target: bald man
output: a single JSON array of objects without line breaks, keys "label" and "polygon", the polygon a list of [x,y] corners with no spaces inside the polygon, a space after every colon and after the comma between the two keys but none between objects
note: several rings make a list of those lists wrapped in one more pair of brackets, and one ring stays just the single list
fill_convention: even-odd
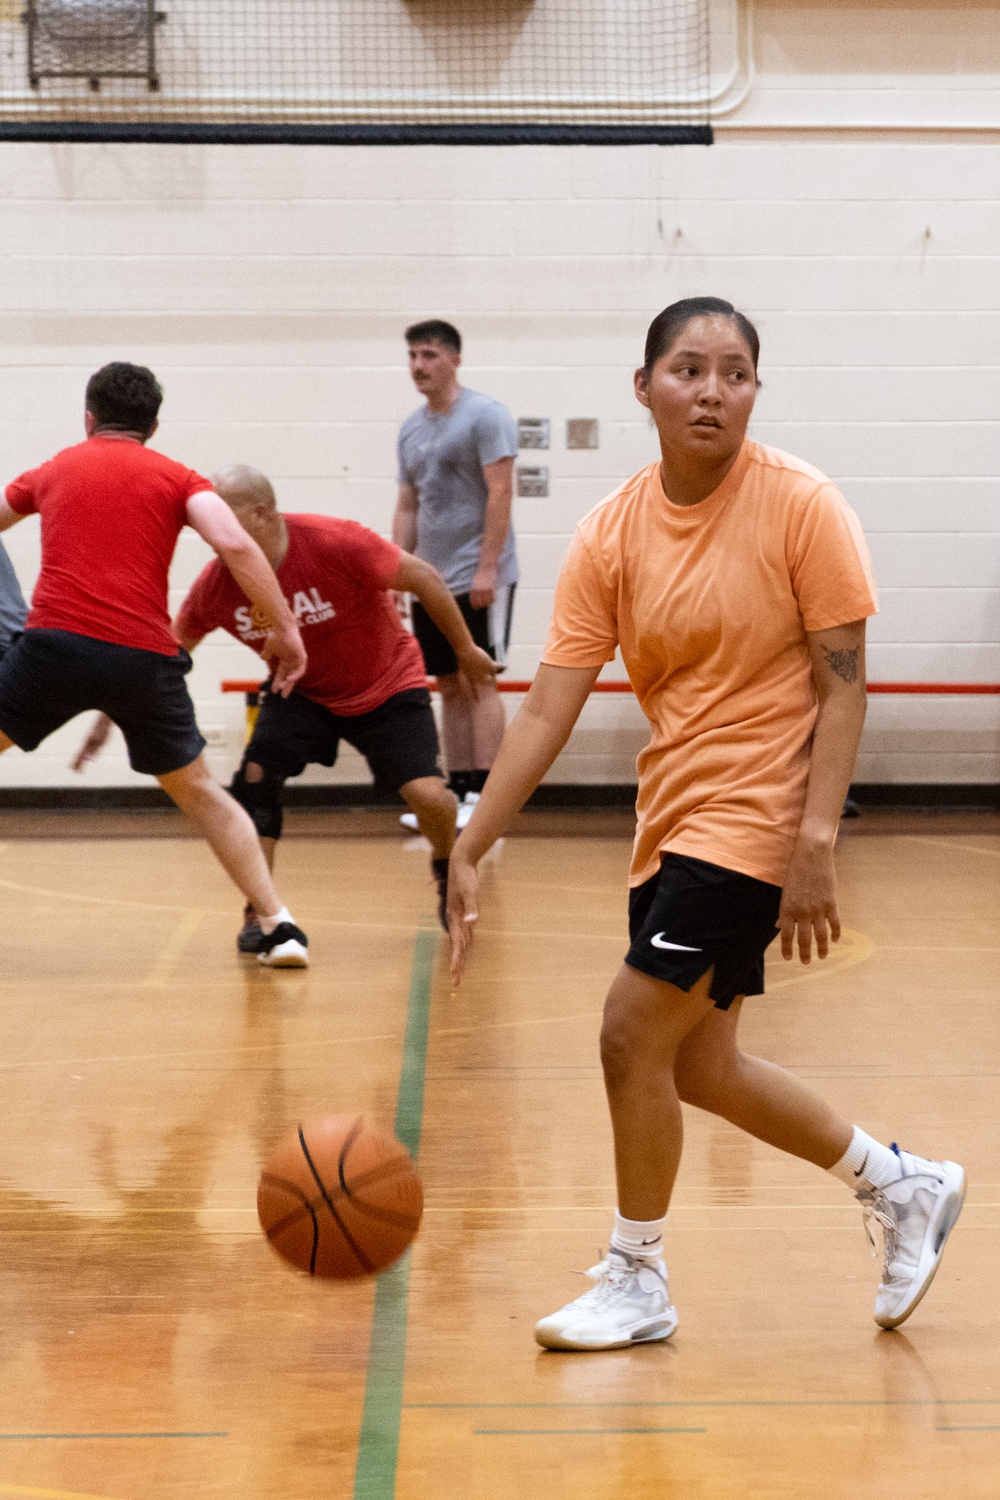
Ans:
[{"label": "bald man", "polygon": [[[413,593],[449,641],[467,678],[477,691],[493,684],[497,664],[474,642],[455,600],[434,568],[358,523],[320,515],[281,513],[269,480],[257,470],[238,465],[213,476],[213,486],[269,561],[302,634],[308,660],[306,671],[286,699],[265,685],[256,726],[230,790],[254,821],[270,868],[282,829],[281,793],[286,778],[299,775],[311,763],[333,766],[342,739],[363,754],[377,782],[401,794],[432,847],[432,866],[442,923],[449,857],[455,836],[457,803],[440,770],[438,741],[420,648],[401,623],[393,598],[395,590]],[[213,561],[200,574],[173,624],[181,645],[190,652],[208,632],[220,627],[260,653],[268,632],[253,604],[225,568]],[[248,905],[237,941],[240,952],[256,952],[263,938],[255,911]]]}]

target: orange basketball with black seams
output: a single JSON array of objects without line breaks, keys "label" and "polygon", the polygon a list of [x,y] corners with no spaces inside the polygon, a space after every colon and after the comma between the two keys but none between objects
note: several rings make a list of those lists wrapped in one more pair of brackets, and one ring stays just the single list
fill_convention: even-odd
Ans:
[{"label": "orange basketball with black seams", "polygon": [[424,1206],[421,1179],[406,1148],[393,1137],[368,1127],[360,1116],[333,1115],[314,1118],[297,1127],[272,1151],[262,1170],[257,1197],[258,1218],[271,1246],[287,1261],[313,1276],[348,1279],[376,1273],[393,1264],[411,1244],[420,1223]]}]

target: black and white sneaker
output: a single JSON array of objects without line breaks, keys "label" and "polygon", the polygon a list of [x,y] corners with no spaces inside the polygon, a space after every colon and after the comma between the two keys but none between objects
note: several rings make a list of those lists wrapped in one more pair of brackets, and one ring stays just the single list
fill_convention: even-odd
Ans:
[{"label": "black and white sneaker", "polygon": [[447,914],[447,895],[449,864],[448,858],[432,858],[431,865],[433,877],[436,885],[438,898],[438,914],[440,922],[445,932],[448,933]]},{"label": "black and white sneaker", "polygon": [[258,963],[273,967],[304,968],[308,966],[308,941],[304,932],[296,925],[289,921],[281,921],[270,934],[261,933],[261,946],[258,952]]},{"label": "black and white sneaker", "polygon": [[254,907],[248,903],[243,910],[244,921],[236,940],[237,949],[240,953],[249,955],[261,953],[265,939]]}]

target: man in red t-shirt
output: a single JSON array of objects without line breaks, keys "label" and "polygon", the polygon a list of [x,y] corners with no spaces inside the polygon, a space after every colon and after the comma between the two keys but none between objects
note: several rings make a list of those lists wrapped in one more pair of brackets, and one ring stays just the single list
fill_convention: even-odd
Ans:
[{"label": "man in red t-shirt", "polygon": [[[299,775],[310,762],[333,766],[341,738],[362,752],[379,784],[400,792],[432,846],[432,866],[443,916],[449,854],[454,843],[457,801],[446,785],[438,762],[438,742],[420,647],[400,621],[391,591],[412,592],[448,640],[475,691],[492,684],[498,665],[474,642],[455,600],[434,568],[355,522],[311,514],[279,513],[270,481],[256,470],[237,465],[214,477],[215,488],[268,558],[304,636],[309,664],[292,693],[283,698],[267,684],[255,727],[231,790],[253,819],[270,865],[282,829],[281,792],[285,778]],[[177,636],[188,651],[213,629],[220,627],[261,653],[266,634],[256,610],[234,579],[215,561],[197,578],[174,623]],[[254,951],[262,936],[251,902],[237,943],[242,951]]]},{"label": "man in red t-shirt", "polygon": [[264,654],[276,658],[275,691],[287,694],[306,668],[300,631],[263,554],[204,478],[145,446],[156,430],[162,392],[151,370],[119,361],[102,368],[87,383],[84,441],[10,483],[0,504],[0,532],[36,511],[41,517],[42,565],[25,631],[0,662],[0,753],[14,745],[33,751],[42,739],[87,708],[98,708],[122,728],[133,769],[155,776],[174,801],[197,822],[226,870],[261,915],[260,961],[273,966],[305,966],[308,943],[277,895],[246,812],[210,777],[184,676],[191,662],[171,630],[167,606],[168,570],[181,529],[188,523],[209,543],[260,613]]}]

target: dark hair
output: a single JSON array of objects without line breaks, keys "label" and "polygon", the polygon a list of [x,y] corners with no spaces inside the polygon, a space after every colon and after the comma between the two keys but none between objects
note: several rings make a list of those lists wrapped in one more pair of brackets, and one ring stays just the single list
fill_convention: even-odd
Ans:
[{"label": "dark hair", "polygon": [[118,361],[107,364],[91,376],[86,386],[86,407],[95,417],[98,427],[150,435],[155,425],[163,396],[162,390],[152,372],[148,368]]},{"label": "dark hair", "polygon": [[406,329],[405,338],[408,344],[433,341],[460,354],[462,345],[460,332],[451,324],[441,319],[430,319],[412,325]]},{"label": "dark hair", "polygon": [[707,296],[684,299],[673,303],[656,316],[648,329],[644,355],[644,369],[648,375],[659,358],[667,353],[685,326],[694,318],[705,316],[723,316],[734,322],[750,348],[755,373],[761,347],[757,330],[747,317],[725,299]]}]

